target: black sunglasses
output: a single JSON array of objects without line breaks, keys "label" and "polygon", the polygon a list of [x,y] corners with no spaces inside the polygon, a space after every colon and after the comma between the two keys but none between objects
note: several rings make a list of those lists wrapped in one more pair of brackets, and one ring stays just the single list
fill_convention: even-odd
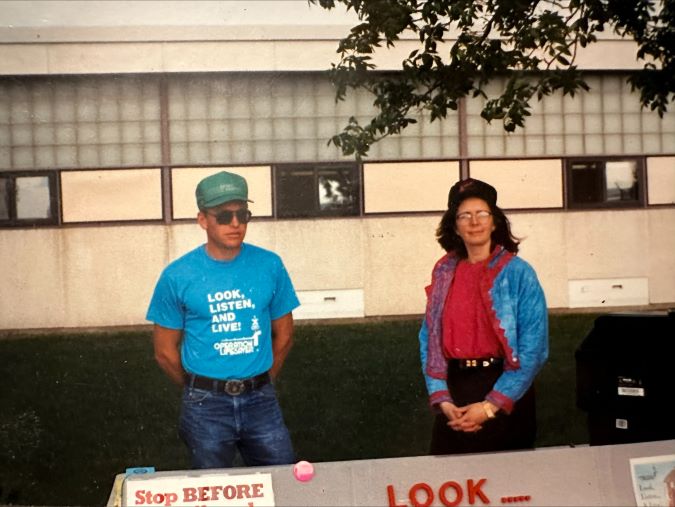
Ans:
[{"label": "black sunglasses", "polygon": [[235,211],[231,210],[223,210],[216,213],[207,213],[215,217],[218,224],[223,225],[229,225],[232,221],[235,215],[239,223],[246,224],[251,220],[252,214],[250,210],[246,208],[241,208]]}]

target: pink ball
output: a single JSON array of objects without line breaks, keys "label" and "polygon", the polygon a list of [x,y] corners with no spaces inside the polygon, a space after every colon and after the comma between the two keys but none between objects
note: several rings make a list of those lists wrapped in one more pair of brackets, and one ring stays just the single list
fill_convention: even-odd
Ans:
[{"label": "pink ball", "polygon": [[314,475],[314,468],[312,464],[304,460],[300,461],[294,465],[293,470],[294,475],[297,480],[304,482],[308,481],[312,479]]}]

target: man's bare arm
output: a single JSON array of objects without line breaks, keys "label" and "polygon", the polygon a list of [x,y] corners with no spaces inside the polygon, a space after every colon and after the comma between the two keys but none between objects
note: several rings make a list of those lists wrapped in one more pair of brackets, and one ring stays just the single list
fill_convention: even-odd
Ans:
[{"label": "man's bare arm", "polygon": [[289,352],[293,344],[292,338],[293,332],[293,319],[291,312],[277,319],[272,321],[272,338],[273,364],[269,372],[273,380],[278,375]]},{"label": "man's bare arm", "polygon": [[180,348],[183,333],[182,330],[176,330],[163,327],[155,324],[153,331],[153,339],[155,358],[158,364],[161,368],[174,383],[182,386],[184,383],[184,372],[181,361]]}]

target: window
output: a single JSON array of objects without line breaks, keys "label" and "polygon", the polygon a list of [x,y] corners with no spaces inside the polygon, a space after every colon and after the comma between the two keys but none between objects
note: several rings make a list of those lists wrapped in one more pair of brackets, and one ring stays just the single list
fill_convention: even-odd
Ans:
[{"label": "window", "polygon": [[511,133],[505,132],[500,121],[486,122],[480,115],[485,103],[504,89],[507,77],[493,80],[486,90],[487,97],[480,96],[466,100],[467,155],[473,159],[512,159],[560,157],[567,155],[588,158],[630,157],[638,153],[671,154],[675,145],[674,123],[671,114],[660,119],[655,111],[641,108],[639,99],[627,81],[627,73],[587,73],[584,78],[591,90],[571,96],[560,91],[532,103],[524,128]]},{"label": "window", "polygon": [[358,166],[354,164],[347,165],[299,165],[277,166],[275,171],[276,179],[276,191],[277,217],[284,218],[334,216],[358,216],[360,212],[360,184]]},{"label": "window", "polygon": [[9,187],[9,183],[8,178],[0,178],[0,221],[5,221],[10,219],[9,211],[9,193],[8,189]]},{"label": "window", "polygon": [[117,75],[112,76],[68,76],[0,78],[0,167],[10,170],[50,169],[56,167],[82,168],[97,167],[135,167],[161,164],[160,86],[155,76]]},{"label": "window", "polygon": [[0,225],[6,226],[42,224],[54,224],[58,222],[56,200],[55,177],[54,173],[26,173],[22,174],[0,173]]},{"label": "window", "polygon": [[643,202],[644,174],[644,164],[642,159],[633,159],[597,160],[568,160],[567,165],[567,180],[568,208],[611,208],[640,206]]}]

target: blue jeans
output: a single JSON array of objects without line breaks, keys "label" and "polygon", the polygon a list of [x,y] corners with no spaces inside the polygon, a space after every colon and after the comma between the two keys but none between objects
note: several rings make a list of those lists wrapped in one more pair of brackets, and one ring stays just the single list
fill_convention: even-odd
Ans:
[{"label": "blue jeans", "polygon": [[188,386],[184,387],[179,429],[179,434],[189,449],[193,468],[197,469],[214,468],[232,468],[236,449],[247,466],[277,465],[293,463],[295,459],[289,433],[285,425],[273,385],[269,383],[259,388],[234,396],[219,392],[193,388]]}]

